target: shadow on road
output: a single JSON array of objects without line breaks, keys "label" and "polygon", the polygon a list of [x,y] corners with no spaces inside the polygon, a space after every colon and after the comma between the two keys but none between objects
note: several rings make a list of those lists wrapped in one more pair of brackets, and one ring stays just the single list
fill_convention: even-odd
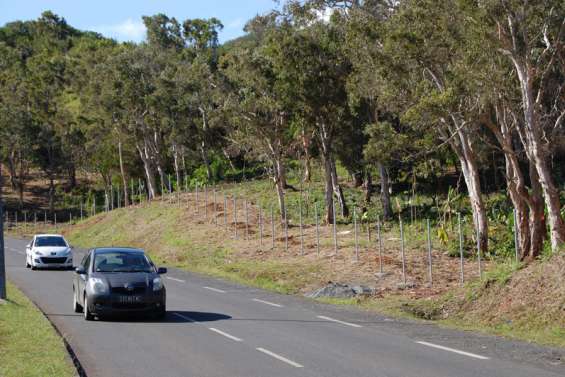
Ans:
[{"label": "shadow on road", "polygon": [[[138,323],[191,323],[210,322],[233,319],[231,316],[219,313],[186,311],[168,311],[165,317],[161,319],[152,318],[150,314],[135,313],[123,314],[118,314],[100,317],[98,321],[106,322],[125,323],[133,322]],[[46,313],[46,317],[82,317],[82,314],[50,313]]]}]

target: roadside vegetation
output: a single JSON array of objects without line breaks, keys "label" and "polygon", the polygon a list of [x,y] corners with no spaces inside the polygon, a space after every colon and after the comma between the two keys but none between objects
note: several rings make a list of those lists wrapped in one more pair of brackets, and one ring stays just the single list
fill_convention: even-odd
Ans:
[{"label": "roadside vegetation", "polygon": [[11,284],[8,284],[7,289],[8,300],[0,305],[0,375],[4,377],[69,376],[76,376],[76,370],[62,340],[51,324],[29,299],[20,291]]},{"label": "roadside vegetation", "polygon": [[[9,231],[22,233],[21,220],[26,219],[24,232],[89,218],[66,230],[78,245],[129,244],[144,247],[159,261],[288,293],[304,293],[330,281],[375,284],[379,290],[368,303],[390,302],[393,309],[421,317],[483,326],[494,331],[562,345],[562,277],[559,273],[565,241],[565,222],[562,214],[565,180],[565,2],[554,0],[541,2],[444,0],[368,1],[286,0],[275,10],[248,20],[243,37],[220,44],[221,19],[180,19],[162,14],[143,17],[148,36],[142,44],[119,43],[92,32],[74,29],[63,17],[46,10],[37,20],[11,22],[0,28],[0,141],[0,167],[8,177],[0,195],[7,203]],[[276,229],[275,251],[258,241],[258,218]],[[222,213],[229,219],[228,230],[205,215]],[[376,226],[382,231],[384,258],[377,257]],[[253,228],[252,241],[243,238],[248,215]],[[336,222],[340,253],[333,249],[332,225]],[[433,258],[434,283],[430,284],[426,262]],[[315,243],[316,222],[321,226],[320,254]],[[459,268],[462,259],[466,287],[460,287]],[[216,208],[210,208],[214,188],[219,195]],[[382,263],[386,273],[374,281]]]},{"label": "roadside vegetation", "polygon": [[[390,242],[384,253],[384,270],[389,273],[381,278],[374,276],[380,270],[376,246],[362,244],[360,260],[356,261],[352,234],[342,234],[348,225],[341,225],[339,255],[333,254],[333,242],[322,243],[320,255],[316,251],[312,237],[308,239],[305,255],[301,255],[298,228],[289,228],[289,250],[285,251],[284,236],[280,229],[276,229],[275,250],[271,249],[270,229],[265,225],[264,244],[260,245],[256,222],[250,222],[251,236],[246,241],[244,223],[239,224],[239,238],[235,240],[233,220],[229,220],[227,230],[223,224],[223,203],[218,205],[215,223],[211,204],[206,219],[203,201],[197,207],[195,193],[181,195],[180,206],[173,200],[156,201],[150,204],[112,211],[92,218],[63,230],[72,243],[82,247],[132,245],[146,249],[158,264],[177,267],[287,294],[307,294],[330,281],[365,285],[376,288],[373,295],[348,299],[321,299],[325,302],[356,307],[402,317],[432,321],[442,325],[502,335],[550,345],[565,346],[564,328],[565,292],[562,288],[564,267],[563,255],[547,256],[531,264],[516,263],[512,257],[491,259],[484,262],[484,279],[478,279],[476,262],[470,257],[465,260],[468,283],[461,287],[459,283],[459,260],[434,247],[434,285],[428,286],[425,260],[417,257],[423,253],[422,242],[406,248],[409,280],[415,284],[408,289],[398,286],[401,280],[400,253],[398,246]],[[383,239],[398,237],[396,228],[383,231]],[[326,237],[332,237],[328,228],[320,232]],[[233,219],[233,211],[228,207],[228,219]],[[240,195],[245,186],[239,186],[237,191]],[[243,206],[239,211],[239,216],[243,216]]]}]

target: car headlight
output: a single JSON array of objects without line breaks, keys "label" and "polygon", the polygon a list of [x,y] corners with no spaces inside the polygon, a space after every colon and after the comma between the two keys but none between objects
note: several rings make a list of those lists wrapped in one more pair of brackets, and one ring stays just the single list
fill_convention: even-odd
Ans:
[{"label": "car headlight", "polygon": [[93,277],[89,279],[89,283],[91,288],[94,293],[98,294],[102,294],[107,293],[108,290],[106,285],[102,279]]},{"label": "car headlight", "polygon": [[69,255],[71,253],[71,249],[69,248],[68,248],[62,253],[65,255]]},{"label": "car headlight", "polygon": [[163,287],[162,279],[159,277],[157,277],[153,279],[153,291],[157,291],[162,289]]},{"label": "car headlight", "polygon": [[38,251],[34,251],[34,254],[37,256],[42,256],[42,253]]}]

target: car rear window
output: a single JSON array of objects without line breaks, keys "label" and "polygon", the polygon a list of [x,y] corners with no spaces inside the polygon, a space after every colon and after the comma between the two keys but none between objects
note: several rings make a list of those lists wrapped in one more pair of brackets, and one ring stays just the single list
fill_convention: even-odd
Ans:
[{"label": "car rear window", "polygon": [[67,245],[65,241],[62,237],[55,237],[51,236],[49,237],[37,237],[35,241],[35,247],[66,247]]},{"label": "car rear window", "polygon": [[94,262],[94,271],[99,272],[152,272],[152,268],[144,254],[138,253],[116,252],[106,252],[104,253],[96,254]]}]

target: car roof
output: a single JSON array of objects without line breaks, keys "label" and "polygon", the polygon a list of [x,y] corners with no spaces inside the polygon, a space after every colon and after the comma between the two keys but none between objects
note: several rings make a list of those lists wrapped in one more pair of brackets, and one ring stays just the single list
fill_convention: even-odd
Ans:
[{"label": "car roof", "polygon": [[118,252],[136,254],[145,254],[144,250],[136,248],[124,247],[99,247],[101,248],[97,248],[93,249],[93,252],[97,254],[102,254],[107,253]]},{"label": "car roof", "polygon": [[55,237],[64,238],[64,236],[59,234],[37,234],[33,237]]}]

